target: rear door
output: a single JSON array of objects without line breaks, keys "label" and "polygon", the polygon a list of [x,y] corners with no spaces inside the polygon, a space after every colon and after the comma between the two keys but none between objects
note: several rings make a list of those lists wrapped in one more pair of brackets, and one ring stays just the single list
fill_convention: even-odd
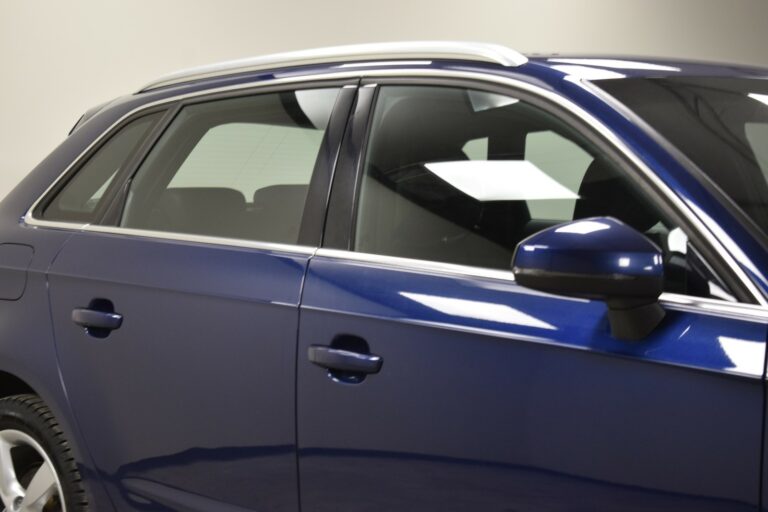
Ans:
[{"label": "rear door", "polygon": [[[350,510],[645,511],[756,511],[759,491],[766,315],[762,308],[738,302],[731,281],[715,274],[703,248],[688,242],[686,220],[645,189],[636,171],[606,144],[535,96],[519,91],[478,90],[476,85],[401,83],[364,87],[349,134],[351,146],[366,148],[359,162],[350,156],[337,172],[324,247],[310,262],[301,308],[297,379],[301,500],[303,512]],[[516,285],[509,270],[516,242],[539,229],[569,220],[599,215],[616,217],[645,234],[664,249],[668,293],[661,296],[667,319],[642,342],[619,341],[610,336],[604,303],[545,295]],[[369,116],[366,97],[374,104]]]},{"label": "rear door", "polygon": [[[106,170],[102,171],[103,184],[78,185],[77,173],[70,188],[84,187],[89,191],[65,190],[50,204],[62,206],[59,197],[71,197],[68,207],[106,211],[100,225],[88,225],[67,242],[49,271],[52,311],[62,375],[73,409],[97,465],[95,469],[106,479],[118,508],[128,510],[298,510],[295,444],[295,356],[299,300],[308,261],[318,243],[330,178],[354,89],[338,84],[320,83],[189,99],[167,110],[162,134],[124,186]],[[98,205],[100,196],[116,196],[117,210]]]}]

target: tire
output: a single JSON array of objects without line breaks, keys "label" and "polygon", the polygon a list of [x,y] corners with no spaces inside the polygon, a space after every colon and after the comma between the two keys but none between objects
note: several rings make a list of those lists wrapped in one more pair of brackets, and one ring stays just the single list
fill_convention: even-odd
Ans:
[{"label": "tire", "polygon": [[37,395],[23,394],[0,399],[0,510],[19,512],[35,511],[52,512],[84,512],[88,510],[84,487],[71,450],[58,424],[50,410]]}]

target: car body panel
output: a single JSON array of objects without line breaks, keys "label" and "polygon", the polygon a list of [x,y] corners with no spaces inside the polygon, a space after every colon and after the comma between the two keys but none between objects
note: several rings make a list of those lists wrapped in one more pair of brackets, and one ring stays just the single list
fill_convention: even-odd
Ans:
[{"label": "car body panel", "polygon": [[[68,402],[66,385],[61,378],[50,318],[46,271],[64,241],[71,236],[70,232],[59,230],[54,231],[20,228],[17,224],[10,228],[6,226],[0,228],[0,236],[5,240],[14,240],[17,244],[35,248],[26,271],[24,294],[18,300],[0,300],[0,323],[2,330],[0,337],[0,371],[9,374],[26,383],[30,389],[44,400],[56,417],[65,436],[69,440],[88,491],[89,502],[99,510],[113,510],[112,502],[106,493]],[[13,265],[2,270],[16,272],[20,269]]]},{"label": "car body panel", "polygon": [[[747,227],[715,188],[649,128],[584,77],[691,75],[767,77],[767,70],[738,66],[623,57],[540,56],[519,67],[441,60],[368,66],[312,65],[211,78],[119,98],[93,112],[0,203],[0,243],[33,247],[22,296],[15,300],[0,300],[0,370],[22,379],[50,405],[72,445],[94,510],[143,510],[238,510],[274,506],[284,511],[298,508],[297,481],[300,468],[304,510],[338,510],[340,506],[437,509],[491,508],[525,510],[545,502],[553,510],[581,507],[632,510],[753,510],[768,502],[768,480],[761,469],[765,399],[763,368],[766,334],[763,306],[725,308],[680,297],[665,303],[669,317],[649,341],[633,344],[609,338],[602,303],[557,298],[526,291],[509,280],[426,270],[403,261],[387,265],[345,256],[241,247],[89,231],[87,226],[37,224],[26,214],[47,189],[103,134],[131,112],[186,96],[279,83],[388,76],[447,76],[454,74],[501,78],[547,91],[580,108],[605,127],[675,193],[759,289],[761,301],[768,293],[768,254],[763,240]],[[329,343],[338,333],[360,334],[385,361],[381,372],[356,385],[337,383],[306,359],[307,345]],[[106,294],[125,315],[125,326],[101,341],[87,336],[70,321],[71,309]],[[297,363],[300,467],[296,463],[293,374]],[[185,390],[196,394],[203,410],[191,412],[179,398]],[[296,342],[302,284],[309,267],[298,352]],[[19,272],[18,262],[6,265],[0,257],[0,271]],[[247,415],[237,420],[227,416],[244,408]],[[139,376],[125,362],[142,366]],[[264,422],[265,410],[280,411]],[[232,484],[231,471],[243,479]]]},{"label": "car body panel", "polygon": [[[509,281],[439,273],[319,255],[311,261],[302,306],[298,360],[298,414],[302,509],[308,511],[356,509],[393,510],[415,506],[423,510],[464,510],[475,507],[496,510],[534,510],[546,502],[548,510],[571,510],[575,502],[588,509],[657,510],[753,510],[757,505],[763,364],[766,320],[739,320],[667,306],[665,323],[640,343],[611,339],[603,303],[550,296],[526,290]],[[330,344],[337,336],[354,336],[366,340],[372,353],[383,358],[382,370],[358,384],[340,383],[306,359],[310,344]]]},{"label": "car body panel", "polygon": [[[299,296],[308,256],[231,247],[86,233],[74,235],[64,246],[49,272],[51,307],[63,379],[67,382],[69,399],[93,454],[96,467],[111,489],[118,508],[134,508],[153,497],[141,495],[136,480],[146,480],[226,505],[255,509],[295,510],[298,506],[295,495],[294,366]],[[123,317],[122,326],[103,339],[90,336],[71,320],[72,309],[89,305],[93,298],[108,298]]]}]

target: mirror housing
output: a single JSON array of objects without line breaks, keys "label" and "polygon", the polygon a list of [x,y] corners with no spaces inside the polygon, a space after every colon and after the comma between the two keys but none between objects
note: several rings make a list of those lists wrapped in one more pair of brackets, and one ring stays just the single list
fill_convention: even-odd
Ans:
[{"label": "mirror housing", "polygon": [[666,313],[657,300],[663,289],[663,258],[661,250],[642,234],[618,220],[610,217],[596,217],[561,224],[536,233],[520,242],[515,250],[512,266],[516,281],[523,286],[545,292],[567,296],[606,301],[612,336],[618,339],[629,340],[642,339],[658,326]]}]

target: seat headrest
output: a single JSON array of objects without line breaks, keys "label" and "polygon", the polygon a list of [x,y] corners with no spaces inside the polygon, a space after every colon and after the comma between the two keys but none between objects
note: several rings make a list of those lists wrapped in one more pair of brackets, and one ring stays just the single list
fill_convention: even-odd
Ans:
[{"label": "seat headrest", "polygon": [[465,156],[461,150],[467,139],[468,126],[471,121],[469,107],[450,96],[444,97],[436,95],[432,97],[422,97],[404,98],[395,104],[384,114],[369,157],[371,165],[383,172],[419,163],[452,160],[465,160]]},{"label": "seat headrest", "polygon": [[239,191],[227,188],[211,187],[180,187],[176,188],[169,188],[164,193],[164,199],[180,201],[186,205],[207,205],[208,209],[219,207],[226,209],[243,209],[245,204],[245,196]]},{"label": "seat headrest", "polygon": [[291,208],[296,209],[300,214],[308,192],[308,185],[298,184],[280,184],[264,187],[256,190],[253,195],[253,204],[255,209],[260,209],[278,207],[282,205],[286,208]]},{"label": "seat headrest", "polygon": [[211,187],[178,187],[165,190],[154,208],[148,211],[144,220],[139,222],[152,229],[217,236],[239,236],[243,228],[243,216],[245,212],[245,196],[235,189]]},{"label": "seat headrest", "polygon": [[574,219],[602,216],[609,216],[617,218],[626,224],[641,232],[645,232],[661,220],[661,216],[657,211],[630,180],[625,177],[608,162],[598,157],[590,165],[586,172],[579,190],[579,198],[576,203],[574,214]]}]

